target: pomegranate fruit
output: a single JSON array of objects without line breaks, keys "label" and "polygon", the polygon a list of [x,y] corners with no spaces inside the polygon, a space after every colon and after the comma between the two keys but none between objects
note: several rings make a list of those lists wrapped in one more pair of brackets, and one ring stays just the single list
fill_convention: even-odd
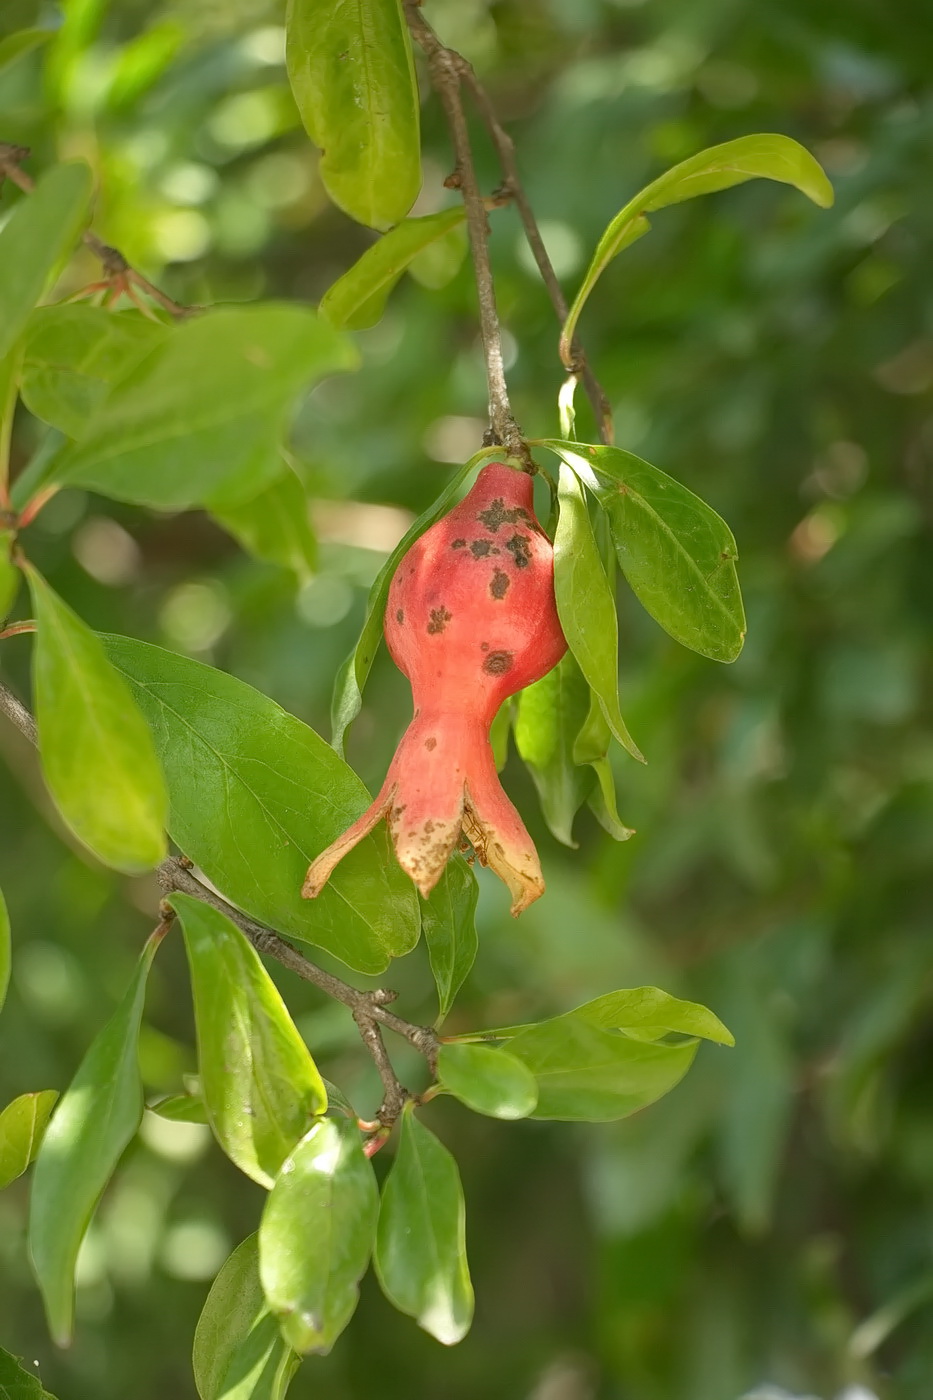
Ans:
[{"label": "pomegranate fruit", "polygon": [[504,699],[547,674],[567,650],[554,603],[552,546],[533,513],[533,478],[500,462],[485,466],[465,499],[419,538],[402,558],[390,586],[383,630],[392,658],[411,683],[415,714],[394,755],[383,787],[369,809],[310,865],[302,893],[310,898],[318,894],[339,860],[385,816],[389,823],[398,860],[425,897],[435,887],[463,831],[483,864],[488,864],[509,886],[515,915],[543,893],[544,885],[536,849],[496,774],[489,734],[492,721]]}]

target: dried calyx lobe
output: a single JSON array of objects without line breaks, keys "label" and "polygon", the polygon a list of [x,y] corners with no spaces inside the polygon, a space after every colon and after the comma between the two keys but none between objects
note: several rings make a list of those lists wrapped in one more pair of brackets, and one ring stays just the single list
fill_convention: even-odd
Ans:
[{"label": "dried calyx lobe", "polygon": [[366,813],[311,864],[303,891],[308,898],[317,895],[336,864],[383,816],[388,818],[399,862],[426,897],[433,890],[463,830],[482,862],[490,865],[509,887],[516,915],[544,891],[536,849],[496,775],[489,735],[490,725],[504,699],[547,674],[566,650],[554,602],[552,546],[534,516],[531,477],[500,463],[485,466],[465,500],[415,542],[400,563],[390,587],[384,630],[390,653],[413,687],[414,717],[400,743],[380,794]]}]

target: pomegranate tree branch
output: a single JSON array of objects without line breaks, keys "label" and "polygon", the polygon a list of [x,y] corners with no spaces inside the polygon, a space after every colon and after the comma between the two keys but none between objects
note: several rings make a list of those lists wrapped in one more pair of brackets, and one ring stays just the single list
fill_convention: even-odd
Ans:
[{"label": "pomegranate tree branch", "polygon": [[455,172],[448,182],[462,190],[476,283],[488,389],[490,427],[486,445],[502,445],[511,454],[529,461],[528,451],[512,413],[505,376],[500,327],[488,246],[489,232],[486,209],[478,184],[469,133],[460,90],[462,58],[445,46],[424,18],[418,0],[403,0],[406,19],[412,35],[426,55],[432,84],[443,106],[451,134],[456,163]]},{"label": "pomegranate tree branch", "polygon": [[[198,878],[185,857],[169,856],[158,868],[156,873],[164,895],[177,891],[185,893],[209,905],[223,914],[237,926],[257,952],[267,955],[332,998],[347,1006],[355,1020],[362,1038],[378,1069],[383,1085],[384,1097],[378,1120],[389,1127],[398,1116],[409,1094],[396,1077],[383,1041],[380,1027],[388,1028],[406,1040],[423,1055],[434,1078],[440,1041],[432,1028],[409,1022],[388,1009],[397,994],[387,989],[366,991],[356,988],[312,962],[273,930],[235,908]],[[38,743],[35,719],[14,693],[0,680],[0,710],[32,744]]]},{"label": "pomegranate tree branch", "polygon": [[[120,251],[108,245],[89,229],[82,234],[82,240],[100,260],[107,285],[115,292],[124,292],[135,301],[134,291],[141,291],[173,317],[180,320],[197,313],[200,308],[185,306],[175,301],[130,265]],[[0,141],[0,187],[6,178],[26,194],[32,194],[36,183],[21,167],[21,163],[30,153],[30,148]]]}]

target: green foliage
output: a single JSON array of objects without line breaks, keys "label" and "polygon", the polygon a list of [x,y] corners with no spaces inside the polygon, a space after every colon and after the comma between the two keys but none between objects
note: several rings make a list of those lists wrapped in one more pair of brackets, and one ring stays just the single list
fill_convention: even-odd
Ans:
[{"label": "green foliage", "polygon": [[382,318],[389,295],[411,263],[440,240],[461,227],[464,221],[464,210],[460,205],[435,214],[404,220],[368,249],[357,262],[328,289],[320,304],[320,314],[336,328],[361,329],[375,324]]},{"label": "green foliage", "polygon": [[[44,1388],[37,1376],[26,1371],[10,1353],[0,1347],[0,1400],[55,1400]],[[0,49],[0,59],[2,59],[2,49]]]},{"label": "green foliage", "polygon": [[12,531],[0,530],[0,623],[5,620],[16,597],[20,580],[20,575],[10,556],[10,552],[13,539]]},{"label": "green foliage", "polygon": [[396,1156],[382,1189],[373,1264],[382,1290],[395,1307],[416,1319],[420,1327],[445,1345],[456,1344],[468,1331],[472,1320],[474,1298],[466,1255],[465,1208],[459,1173],[453,1157],[429,1129],[422,1124],[408,1104],[402,1118]]},{"label": "green foliage", "polygon": [[165,855],[164,831],[168,801],[161,769],[146,725],[125,683],[111,665],[100,641],[56,594],[36,570],[29,567],[28,576],[38,630],[33,656],[33,681],[40,754],[46,783],[63,819],[78,838],[105,863],[130,874],[156,866]]},{"label": "green foliage", "polygon": [[305,871],[312,858],[365,809],[369,799],[361,782],[315,732],[245,683],[201,663],[131,639],[108,637],[106,650],[149,722],[171,795],[168,830],[181,849],[241,908],[285,933],[324,948],[358,971],[377,973],[416,944],[419,933],[417,899],[412,887],[390,857],[388,835],[382,828],[364,841],[342,863],[317,900],[309,902],[299,896]]},{"label": "green foliage", "polygon": [[56,1090],[44,1090],[21,1095],[6,1106],[0,1114],[0,1190],[24,1173],[37,1154],[50,1114],[59,1094]]},{"label": "green foliage", "polygon": [[300,480],[290,465],[285,464],[279,475],[259,494],[243,503],[223,505],[213,503],[210,514],[255,558],[276,564],[292,571],[303,584],[311,579],[318,567],[318,550],[309,519],[307,498]]},{"label": "green foliage", "polygon": [[0,1010],[3,1006],[9,985],[11,969],[11,931],[9,913],[2,889],[0,889]]},{"label": "green foliage", "polygon": [[241,1243],[224,1264],[213,1283],[196,1328],[193,1351],[194,1374],[199,1400],[282,1400],[300,1360],[281,1336],[278,1325],[265,1299],[259,1277],[258,1234],[254,1233]]},{"label": "green foliage", "polygon": [[238,1168],[260,1184],[270,1188],[286,1157],[314,1120],[327,1110],[327,1096],[320,1075],[273,982],[244,936],[222,913],[188,896],[176,893],[170,901],[182,924],[192,981],[201,1089],[210,1124],[222,1148]]},{"label": "green foliage", "polygon": [[358,1283],[369,1262],[377,1224],[379,1195],[371,1164],[363,1154],[358,1127],[343,1118],[319,1120],[286,1161],[265,1205],[259,1232],[260,1277],[267,1302],[278,1317],[284,1338],[298,1353],[327,1352],[348,1323],[358,1302]]},{"label": "green foliage", "polygon": [[512,1120],[526,1117],[533,1112],[538,1100],[538,1092],[534,1077],[522,1062],[506,1051],[490,1046],[461,1043],[442,1044],[438,1057],[438,1079],[442,1087],[478,1113],[502,1119]]},{"label": "green foliage", "polygon": [[326,0],[288,0],[288,74],[304,126],[321,153],[320,175],[331,198],[355,220],[379,229],[397,223],[410,209],[421,187],[420,104],[409,37],[400,0],[351,0],[334,6]]},{"label": "green foliage", "polygon": [[478,894],[477,881],[470,867],[461,855],[455,854],[448,864],[440,881],[422,907],[422,926],[431,968],[437,991],[439,1007],[436,1024],[440,1024],[446,1017],[475,960],[478,943],[474,919]]}]

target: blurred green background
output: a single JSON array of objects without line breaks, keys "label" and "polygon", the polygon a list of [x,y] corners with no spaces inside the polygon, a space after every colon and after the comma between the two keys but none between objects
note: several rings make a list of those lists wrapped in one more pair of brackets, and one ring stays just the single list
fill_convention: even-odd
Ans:
[{"label": "blurred green background", "polygon": [[[750,627],[744,656],[728,669],[682,651],[622,593],[623,704],[648,768],[616,754],[621,813],[639,834],[618,847],[583,813],[574,852],[546,834],[529,777],[512,758],[504,776],[539,844],[549,891],[517,924],[496,881],[482,880],[480,959],[449,1024],[456,1029],[534,1018],[615,987],[651,982],[708,1003],[737,1035],[733,1052],[704,1045],[688,1078],[662,1103],[621,1124],[591,1127],[493,1123],[440,1100],[428,1116],[462,1165],[478,1311],[472,1335],[451,1353],[392,1310],[368,1278],[357,1317],[330,1357],[305,1363],[289,1394],[339,1400],[765,1400],[929,1400],[933,1390],[933,740],[930,722],[933,472],[933,24],[926,0],[426,0],[427,18],[473,60],[518,142],[522,169],[559,274],[571,289],[608,217],[646,180],[703,146],[756,130],[786,132],[813,148],[837,186],[836,208],[821,212],[788,188],[762,181],[658,213],[653,232],[611,267],[585,311],[580,333],[615,408],[618,440],[705,496],[736,532]],[[480,443],[486,396],[469,269],[431,266],[403,282],[380,325],[361,335],[363,371],[320,385],[299,411],[292,442],[320,538],[320,569],[309,580],[252,560],[202,514],[168,518],[69,491],[55,500],[28,532],[29,553],[90,624],[155,640],[239,674],[326,733],[331,680],[361,621],[366,586],[409,520]],[[65,5],[3,0],[0,36],[27,24],[64,24],[54,41],[0,71],[0,138],[31,145],[33,174],[62,155],[87,158],[100,181],[95,229],[180,300],[206,302],[276,296],[314,301],[371,239],[326,202],[284,78],[282,5],[261,0],[73,0]],[[60,1400],[189,1400],[191,1333],[214,1271],[258,1219],[260,1196],[210,1144],[206,1129],[148,1118],[98,1216],[81,1259],[78,1340],[62,1355],[49,1344],[24,1253],[25,1183],[0,1195],[0,1343],[26,1357]],[[0,875],[15,925],[14,985],[0,1024],[0,1103],[26,1090],[63,1086],[124,985],[155,906],[153,884],[109,875],[67,846],[50,823],[33,756],[8,725],[0,725]],[[492,244],[517,417],[531,436],[554,433],[559,372],[554,320],[508,209],[494,213]],[[195,1062],[184,959],[171,939],[153,969],[142,1060],[151,1094],[176,1091]],[[379,1097],[347,1016],[304,985],[280,983],[323,1069],[371,1112]],[[369,785],[379,783],[407,715],[407,688],[383,656],[372,676],[348,755]],[[451,160],[435,102],[426,101],[424,213],[443,206]],[[391,971],[406,1016],[433,1018],[431,977],[420,949]],[[3,676],[26,694],[29,639],[3,643]],[[25,462],[39,431],[25,413],[16,426],[15,461]],[[64,294],[98,276],[89,254],[71,268]],[[477,156],[487,192],[499,177],[481,138]]]}]

